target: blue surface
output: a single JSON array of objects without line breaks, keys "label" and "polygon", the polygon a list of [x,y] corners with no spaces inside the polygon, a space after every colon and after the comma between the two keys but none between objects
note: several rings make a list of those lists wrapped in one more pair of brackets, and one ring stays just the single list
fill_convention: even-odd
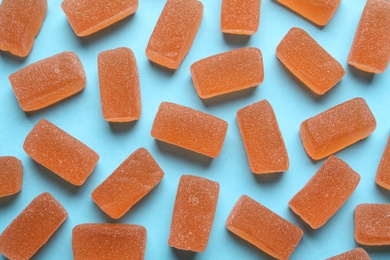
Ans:
[{"label": "blue surface", "polygon": [[[140,7],[134,15],[108,28],[89,37],[79,38],[73,32],[60,6],[60,1],[50,1],[47,15],[30,55],[25,60],[0,51],[0,155],[13,155],[22,160],[24,172],[23,189],[18,195],[0,199],[0,232],[40,193],[48,191],[63,204],[69,214],[68,219],[41,250],[35,255],[34,259],[72,259],[71,232],[74,226],[81,223],[104,222],[135,223],[146,227],[148,233],[145,259],[271,259],[268,255],[226,230],[225,222],[234,204],[242,194],[246,194],[300,227],[306,232],[290,259],[323,259],[357,247],[353,235],[353,210],[359,203],[389,203],[390,192],[376,186],[374,179],[378,164],[388,138],[390,123],[388,119],[390,112],[390,71],[375,76],[361,72],[347,65],[347,57],[365,1],[361,0],[344,0],[328,25],[320,28],[273,1],[262,0],[260,30],[251,37],[234,37],[221,34],[219,25],[221,1],[204,1],[204,16],[198,33],[190,51],[177,71],[166,70],[149,62],[145,55],[146,45],[165,2],[160,0],[140,1]],[[302,121],[353,97],[364,97],[377,119],[377,128],[371,136],[336,154],[361,175],[361,181],[355,192],[340,210],[321,229],[313,230],[303,222],[288,208],[287,203],[306,183],[325,161],[311,161],[303,148],[299,136],[299,127]],[[76,51],[84,65],[87,77],[87,86],[81,93],[40,111],[26,114],[20,108],[8,80],[10,74],[31,63],[66,50]],[[205,177],[219,182],[221,187],[215,220],[206,252],[195,254],[172,249],[167,244],[173,207],[179,178],[183,174],[192,174]],[[72,186],[33,161],[21,148],[27,134],[41,117],[47,119],[88,145],[101,156],[95,171],[81,188]],[[155,141],[149,134],[158,106],[163,101],[175,102],[212,114],[225,120],[230,124],[220,157],[212,160],[185,150]],[[139,122],[128,124],[109,124],[102,119],[97,70],[97,56],[100,52],[121,46],[130,47],[134,52],[139,66],[143,112]],[[263,54],[265,70],[265,81],[258,87],[205,101],[198,97],[192,83],[189,67],[194,62],[210,55],[245,46],[254,46],[260,48]],[[118,221],[112,220],[92,202],[91,193],[124,159],[139,147],[148,149],[165,172],[165,176],[159,185]],[[288,151],[291,169],[283,173],[263,176],[256,176],[251,173],[236,122],[236,110],[266,98],[274,108]],[[277,59],[275,53],[276,46],[292,26],[303,28],[341,63],[348,74],[337,85],[324,96],[316,96],[288,72]],[[364,247],[374,259],[390,259],[390,247]]]}]

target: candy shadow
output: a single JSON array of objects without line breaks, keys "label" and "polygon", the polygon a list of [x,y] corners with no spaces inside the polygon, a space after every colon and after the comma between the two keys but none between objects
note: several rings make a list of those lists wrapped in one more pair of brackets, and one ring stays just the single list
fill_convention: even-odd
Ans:
[{"label": "candy shadow", "polygon": [[15,201],[20,193],[19,191],[18,193],[11,195],[0,198],[0,208],[3,207],[5,207],[9,205]]},{"label": "candy shadow", "polygon": [[[300,224],[299,226],[297,225],[304,233],[303,237],[304,236],[308,236],[313,237],[317,235],[316,229],[311,228],[303,219],[292,211],[290,207],[289,208],[289,214],[293,216],[293,218],[297,220]],[[295,225],[294,222],[293,224]]]},{"label": "candy shadow", "polygon": [[187,260],[191,260],[196,258],[197,254],[197,252],[183,250],[171,247],[171,249],[174,253],[175,257],[175,259]]},{"label": "candy shadow", "polygon": [[348,65],[348,69],[354,77],[358,79],[364,83],[368,85],[373,81],[375,74],[373,73],[366,72],[358,69],[355,67],[351,65]]},{"label": "candy shadow", "polygon": [[0,55],[7,63],[7,64],[11,65],[15,65],[19,66],[26,62],[28,57],[28,55],[25,57],[21,57],[14,55],[7,51],[0,51]]},{"label": "candy shadow", "polygon": [[130,131],[130,130],[134,128],[138,121],[139,120],[133,120],[135,121],[127,122],[109,122],[109,124],[111,131],[115,134],[119,134]]},{"label": "candy shadow", "polygon": [[[389,259],[388,257],[390,250],[390,245],[374,246],[372,246],[362,245],[356,242],[354,243],[359,247],[361,247],[365,249],[369,254],[369,255],[374,254],[383,254],[382,258],[379,259]],[[371,258],[374,259],[376,258]]]},{"label": "candy shadow", "polygon": [[[377,184],[375,184],[377,187],[377,191],[378,189],[381,196],[387,198],[385,199],[390,199],[390,191]],[[1,199],[0,201],[1,203]]]},{"label": "candy shadow", "polygon": [[156,70],[161,72],[169,76],[173,76],[175,74],[176,70],[177,69],[171,69],[169,68],[156,63],[150,60],[149,59],[149,64]]},{"label": "candy shadow", "polygon": [[246,46],[248,43],[251,37],[251,35],[240,35],[225,33],[223,33],[223,37],[225,41],[228,45],[235,46]]},{"label": "candy shadow", "polygon": [[275,172],[277,173],[259,174],[252,174],[255,179],[257,183],[262,184],[273,184],[280,180],[284,172]]},{"label": "candy shadow", "polygon": [[209,107],[218,105],[222,103],[231,102],[233,101],[247,98],[251,96],[256,92],[257,88],[257,86],[250,88],[225,94],[218,96],[206,99],[201,99],[202,102],[204,106]]}]

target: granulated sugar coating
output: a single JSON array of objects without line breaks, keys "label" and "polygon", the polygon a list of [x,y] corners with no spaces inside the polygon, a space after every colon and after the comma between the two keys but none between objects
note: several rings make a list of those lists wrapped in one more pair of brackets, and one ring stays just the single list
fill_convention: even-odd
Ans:
[{"label": "granulated sugar coating", "polygon": [[353,193],[360,181],[360,175],[354,171],[342,160],[334,156],[330,156],[324,163],[318,171],[309,181],[289,202],[289,207],[307,223],[314,229],[320,228],[336,213]]},{"label": "granulated sugar coating", "polygon": [[386,189],[390,190],[390,135],[388,141],[377,170],[375,181],[378,185]]},{"label": "granulated sugar coating", "polygon": [[288,259],[298,244],[303,235],[303,231],[293,224],[284,219],[259,203],[244,194],[239,199],[232,210],[226,222],[227,229],[272,256],[278,259]]},{"label": "granulated sugar coating", "polygon": [[46,192],[39,195],[10,223],[0,236],[0,254],[2,254],[10,260],[20,260],[29,259],[45,244],[66,219],[68,215],[66,211],[62,206],[51,194]]},{"label": "granulated sugar coating", "polygon": [[263,82],[264,76],[264,71],[261,51],[257,48],[250,47],[237,49],[211,56],[193,63],[190,68],[194,85],[198,95],[202,98],[208,98],[256,86]]},{"label": "granulated sugar coating", "polygon": [[371,260],[371,259],[367,252],[362,248],[357,248],[355,249],[354,249],[336,256],[326,259],[328,260]]},{"label": "granulated sugar coating", "polygon": [[32,111],[41,109],[68,97],[82,90],[86,84],[86,76],[82,65],[76,53],[72,52],[64,52],[39,61],[29,65],[10,75],[9,80],[20,105],[23,111]]},{"label": "granulated sugar coating", "polygon": [[315,116],[304,121],[300,127],[300,133],[303,145],[307,153],[312,159],[317,160],[324,158],[370,135],[376,129],[376,121],[372,113],[364,99],[360,98],[354,98],[331,108]]},{"label": "granulated sugar coating", "polygon": [[355,209],[355,214],[354,234],[356,242],[363,245],[377,246],[384,245],[390,245],[390,204],[359,204]]},{"label": "granulated sugar coating", "polygon": [[200,177],[189,175],[182,175],[180,181],[177,192],[172,219],[169,240],[168,242],[169,246],[184,250],[188,250],[196,252],[202,252],[206,249],[213,223],[219,194],[219,183]]},{"label": "granulated sugar coating", "polygon": [[72,241],[73,255],[75,260],[120,259],[143,260],[145,252],[146,245],[147,231],[143,226],[130,224],[81,224],[74,227],[72,234]]},{"label": "granulated sugar coating", "polygon": [[260,12],[261,0],[222,0],[221,17],[220,25],[222,32],[232,34],[237,34],[252,35],[256,33],[258,29],[260,20]]},{"label": "granulated sugar coating", "polygon": [[304,17],[312,22],[321,26],[325,26],[330,20],[334,14],[341,2],[341,0],[299,0],[301,1],[293,0],[276,0],[280,3],[286,6]]},{"label": "granulated sugar coating", "polygon": [[223,120],[213,116],[191,108],[176,104],[167,102],[162,102],[159,107],[158,111],[155,118],[151,132],[152,137],[162,141],[182,147],[210,157],[215,158],[219,155],[227,132],[228,124]]},{"label": "granulated sugar coating", "polygon": [[196,35],[202,19],[203,13],[203,4],[197,0],[168,0],[159,18],[147,45],[146,52],[148,59],[160,65],[173,69],[177,69],[189,50]]},{"label": "granulated sugar coating", "polygon": [[110,122],[128,122],[139,119],[141,115],[141,100],[139,79],[137,65],[135,57],[132,51],[128,48],[124,47],[105,51],[99,54],[98,59],[98,67],[101,101],[104,119]]},{"label": "granulated sugar coating", "polygon": [[1,156],[0,159],[0,198],[18,193],[22,188],[22,180],[23,176],[22,171],[23,171],[22,166],[22,162],[15,157],[11,156]]},{"label": "granulated sugar coating", "polygon": [[248,158],[250,167],[253,173],[261,174],[266,173],[282,172],[288,170],[289,166],[289,160],[286,148],[278,124],[275,114],[271,105],[266,99],[243,108],[237,112],[237,120],[239,128]]},{"label": "granulated sugar coating", "polygon": [[348,58],[348,63],[353,66],[361,70],[373,73],[381,73],[385,71],[388,65],[390,58],[390,1],[386,0],[367,0],[366,5],[362,14],[355,36]]},{"label": "granulated sugar coating", "polygon": [[41,119],[34,127],[25,140],[23,146],[26,153],[34,160],[43,166],[47,168],[65,180],[75,185],[79,186],[83,184],[94,169],[99,159],[99,155],[91,149],[81,142],[53,124],[46,120]]},{"label": "granulated sugar coating", "polygon": [[282,40],[275,51],[278,58],[293,74],[313,91],[317,94],[322,95],[338,83],[345,74],[344,70],[340,63],[336,60],[325,50],[305,31],[299,28],[292,28]]},{"label": "granulated sugar coating", "polygon": [[92,192],[92,199],[102,210],[112,218],[117,219],[124,215],[131,207],[145,196],[160,182],[164,175],[164,173],[152,156],[146,149],[140,148],[132,154],[102,183]]},{"label": "granulated sugar coating", "polygon": [[138,0],[114,0],[116,1],[108,0],[64,0],[61,5],[64,12],[70,24],[76,35],[80,37],[89,35],[105,28],[134,13],[138,7]]},{"label": "granulated sugar coating", "polygon": [[1,0],[0,16],[0,50],[8,51],[17,56],[24,57],[29,54],[33,46],[35,38],[39,32],[47,12],[47,0]]}]

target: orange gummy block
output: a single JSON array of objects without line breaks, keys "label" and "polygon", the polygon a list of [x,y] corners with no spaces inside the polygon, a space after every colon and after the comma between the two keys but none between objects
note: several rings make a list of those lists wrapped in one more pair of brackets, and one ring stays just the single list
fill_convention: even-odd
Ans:
[{"label": "orange gummy block", "polygon": [[371,259],[367,252],[362,248],[358,248],[351,250],[341,254],[335,256],[327,259],[328,260],[371,260]]},{"label": "orange gummy block", "polygon": [[13,220],[3,232],[0,237],[0,254],[3,254],[7,259],[15,260],[30,259],[50,238],[66,219],[68,215],[66,211],[62,206],[51,194],[46,192],[39,195]]},{"label": "orange gummy block", "polygon": [[258,29],[259,25],[260,17],[260,10],[261,0],[222,0],[221,17],[220,26],[221,24],[221,31],[225,33],[234,34],[252,35],[256,33]]},{"label": "orange gummy block", "polygon": [[381,73],[385,71],[388,65],[390,58],[390,1],[386,0],[367,0],[364,10],[362,14],[348,58],[348,63],[353,66],[361,70],[373,73]]},{"label": "orange gummy block", "polygon": [[22,187],[22,162],[15,157],[11,156],[1,156],[0,159],[0,198],[18,193]]},{"label": "orange gummy block", "polygon": [[341,2],[341,0],[298,0],[300,1],[294,0],[276,0],[280,3],[286,6],[292,10],[296,12],[312,22],[321,26],[325,26],[330,20],[334,14]]},{"label": "orange gummy block", "polygon": [[247,154],[250,167],[253,173],[261,174],[266,173],[282,172],[288,170],[289,166],[289,160],[286,148],[272,106],[266,99],[243,108],[237,112],[237,120],[239,128],[245,148]]},{"label": "orange gummy block", "polygon": [[166,67],[173,69],[177,69],[189,50],[195,37],[201,22],[203,14],[203,4],[197,0],[168,0],[163,10],[151,36],[146,50],[146,54],[149,60]]},{"label": "orange gummy block", "polygon": [[389,220],[390,212],[390,204],[359,204],[355,209],[355,214],[354,234],[356,242],[363,245],[390,245],[390,224]]},{"label": "orange gummy block", "polygon": [[261,51],[257,48],[249,47],[234,50],[211,56],[193,63],[190,68],[194,85],[198,95],[202,98],[208,98],[228,93],[253,87],[260,84],[264,78],[264,71]]},{"label": "orange gummy block", "polygon": [[298,244],[303,235],[303,231],[293,224],[284,219],[259,203],[244,194],[239,199],[232,210],[226,222],[227,229],[272,256],[278,259],[288,259]]},{"label": "orange gummy block", "polygon": [[138,71],[135,57],[132,51],[128,48],[124,47],[105,51],[99,54],[98,59],[98,65],[101,101],[104,119],[110,122],[128,122],[139,119],[141,115],[141,101]]},{"label": "orange gummy block", "polygon": [[76,53],[72,52],[64,52],[34,63],[10,75],[9,80],[20,105],[23,111],[34,111],[48,106],[72,95],[82,90],[86,84],[86,76],[82,65]]},{"label": "orange gummy block", "polygon": [[356,142],[369,136],[376,129],[376,121],[372,113],[364,99],[360,98],[355,98],[335,106],[315,116],[304,121],[300,127],[300,134],[304,148],[311,158],[317,160],[324,158]]},{"label": "orange gummy block", "polygon": [[122,259],[143,260],[145,252],[147,232],[143,226],[130,224],[81,224],[74,227],[72,234],[72,241],[73,255],[75,260],[85,260],[108,259]]},{"label": "orange gummy block", "polygon": [[146,149],[140,148],[130,155],[110,176],[93,191],[92,196],[93,201],[107,214],[112,218],[117,219],[121,217],[136,203],[146,195],[160,182],[164,175],[164,173],[152,156]]},{"label": "orange gummy block", "polygon": [[183,175],[180,179],[175,202],[172,219],[169,240],[168,242],[169,246],[184,250],[188,250],[196,252],[204,252],[207,246],[214,219],[219,193],[219,183],[200,177],[189,175]]},{"label": "orange gummy block", "polygon": [[47,0],[2,0],[0,8],[0,50],[8,51],[17,56],[24,57],[29,54],[33,46],[35,37],[36,37],[41,27],[47,11]]},{"label": "orange gummy block", "polygon": [[375,182],[380,186],[386,189],[390,190],[390,135],[384,152],[381,159],[376,175]]},{"label": "orange gummy block", "polygon": [[162,102],[159,107],[158,111],[155,118],[151,132],[152,137],[165,142],[176,145],[201,154],[214,158],[218,156],[221,150],[227,132],[228,124],[223,120],[213,116],[191,108],[176,104],[167,102]]},{"label": "orange gummy block", "polygon": [[80,37],[89,35],[105,28],[134,13],[138,7],[138,0],[97,0],[64,0],[61,6],[70,24],[76,35]]},{"label": "orange gummy block", "polygon": [[314,229],[320,228],[322,226],[336,213],[353,193],[360,181],[360,175],[351,169],[347,163],[334,156],[330,156],[316,173],[309,181],[289,202],[289,207],[307,223]]},{"label": "orange gummy block", "polygon": [[278,58],[294,75],[314,92],[317,94],[322,95],[338,83],[345,74],[344,70],[340,63],[336,60],[324,49],[305,31],[299,28],[292,28],[282,40],[275,51]]},{"label": "orange gummy block", "polygon": [[23,145],[24,150],[32,159],[52,171],[65,180],[75,185],[82,185],[94,169],[99,159],[99,155],[91,149],[81,142],[53,124],[43,119],[38,122],[27,136]]}]

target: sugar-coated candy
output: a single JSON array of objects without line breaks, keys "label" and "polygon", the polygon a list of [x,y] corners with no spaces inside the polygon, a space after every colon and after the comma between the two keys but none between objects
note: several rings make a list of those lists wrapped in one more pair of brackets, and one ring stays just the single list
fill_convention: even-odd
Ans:
[{"label": "sugar-coated candy", "polygon": [[112,218],[117,219],[124,215],[131,207],[145,196],[160,182],[164,175],[164,173],[152,156],[145,148],[140,148],[133,153],[102,183],[92,192],[92,199],[102,210]]},{"label": "sugar-coated candy", "polygon": [[0,198],[18,193],[22,188],[22,181],[23,175],[22,162],[14,156],[1,156],[0,159]]},{"label": "sugar-coated candy", "polygon": [[180,179],[173,211],[170,233],[168,243],[171,246],[183,250],[188,250],[196,252],[202,252],[206,249],[213,223],[219,194],[219,183],[200,177],[189,175],[183,175]]},{"label": "sugar-coated candy", "polygon": [[226,222],[226,226],[228,230],[262,250],[273,257],[279,259],[288,259],[298,244],[304,232],[299,228],[278,215],[246,195],[242,195],[239,199],[232,210]]},{"label": "sugar-coated candy", "polygon": [[390,190],[390,137],[389,135],[388,141],[386,147],[379,164],[376,175],[375,182],[380,186],[386,189]]},{"label": "sugar-coated candy", "polygon": [[222,0],[221,17],[220,25],[221,27],[221,31],[225,33],[234,34],[252,35],[256,33],[258,29],[259,25],[260,17],[260,12],[261,0]]},{"label": "sugar-coated candy", "polygon": [[23,146],[26,153],[34,160],[50,170],[65,180],[75,185],[79,186],[83,184],[94,169],[99,159],[99,155],[87,146],[69,134],[48,121],[43,119],[41,119],[34,127],[25,139]]},{"label": "sugar-coated candy", "polygon": [[338,255],[334,256],[330,258],[327,258],[327,260],[371,260],[371,259],[367,252],[362,248],[359,247],[354,249]]}]

